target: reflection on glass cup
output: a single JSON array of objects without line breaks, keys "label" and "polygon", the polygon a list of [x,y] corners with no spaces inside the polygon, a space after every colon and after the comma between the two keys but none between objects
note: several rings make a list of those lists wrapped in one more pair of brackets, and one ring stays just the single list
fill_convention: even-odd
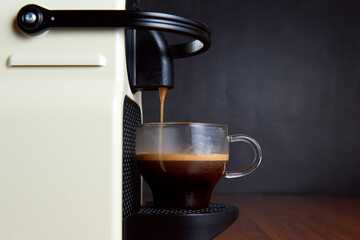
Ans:
[{"label": "reflection on glass cup", "polygon": [[[143,177],[150,187],[152,192],[155,206],[161,208],[175,208],[179,209],[206,208],[210,201],[212,192],[216,184],[223,176],[227,178],[235,178],[244,176],[255,170],[260,164],[262,157],[261,149],[258,143],[253,139],[245,135],[228,135],[228,129],[227,125],[220,124],[198,123],[145,123],[136,126],[136,155],[138,166]],[[251,145],[255,153],[255,157],[252,163],[245,169],[238,171],[226,171],[226,167],[229,159],[229,143],[238,141],[246,142]]]}]

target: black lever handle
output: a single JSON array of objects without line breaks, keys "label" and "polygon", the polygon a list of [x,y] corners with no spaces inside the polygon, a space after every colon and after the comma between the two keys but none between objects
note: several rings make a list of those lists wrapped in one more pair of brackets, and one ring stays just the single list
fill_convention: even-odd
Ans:
[{"label": "black lever handle", "polygon": [[184,35],[196,39],[192,41],[171,45],[170,48],[173,58],[187,57],[201,53],[207,50],[210,46],[210,29],[202,23],[196,20],[170,14],[164,13],[144,11],[128,10],[49,10],[39,6],[31,4],[25,6],[18,12],[17,19],[18,25],[23,32],[27,34],[34,35],[40,34],[50,28],[127,28],[153,30],[159,30]]}]

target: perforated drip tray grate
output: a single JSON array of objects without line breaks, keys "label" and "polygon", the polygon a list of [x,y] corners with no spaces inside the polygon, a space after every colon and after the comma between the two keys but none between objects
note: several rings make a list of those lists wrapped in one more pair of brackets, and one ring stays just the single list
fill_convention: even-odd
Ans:
[{"label": "perforated drip tray grate", "polygon": [[152,203],[147,203],[146,205],[138,210],[136,214],[143,214],[164,215],[180,215],[201,214],[207,214],[224,212],[224,211],[228,210],[228,205],[214,203],[208,204],[210,205],[206,208],[198,209],[161,209],[154,207]]},{"label": "perforated drip tray grate", "polygon": [[125,219],[124,226],[125,240],[144,239],[155,239],[160,240],[164,239],[181,240],[208,240],[214,238],[232,224],[238,218],[238,208],[230,205],[211,203],[208,208],[198,209],[160,209],[153,206],[152,203],[148,203],[143,207],[139,208],[135,213]]}]

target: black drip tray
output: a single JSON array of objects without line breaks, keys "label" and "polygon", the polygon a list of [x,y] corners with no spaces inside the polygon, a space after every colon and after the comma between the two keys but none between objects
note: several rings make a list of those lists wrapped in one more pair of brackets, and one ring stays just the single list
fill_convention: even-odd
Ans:
[{"label": "black drip tray", "polygon": [[136,212],[124,220],[124,230],[125,240],[155,239],[159,240],[163,239],[184,240],[210,240],[217,236],[233,223],[238,218],[238,208],[234,206],[214,203],[209,204],[208,208],[190,210],[186,209],[161,209],[153,207],[152,203],[148,203],[143,207],[139,208]]}]

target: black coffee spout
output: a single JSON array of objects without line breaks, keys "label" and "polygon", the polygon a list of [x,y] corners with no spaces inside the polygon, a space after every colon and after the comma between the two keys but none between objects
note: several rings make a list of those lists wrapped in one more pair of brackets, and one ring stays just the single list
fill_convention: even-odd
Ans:
[{"label": "black coffee spout", "polygon": [[[160,19],[154,19],[153,30],[146,29],[150,24],[141,25],[141,28],[133,29],[126,29],[125,33],[126,37],[126,55],[128,75],[131,88],[133,92],[140,91],[157,90],[161,87],[166,87],[171,90],[174,86],[173,59],[187,57],[196,55],[205,51],[210,47],[210,29],[204,24],[196,20],[174,15],[161,13],[153,13],[149,15],[148,12],[143,17],[153,19],[153,14]],[[192,41],[174,44],[169,44],[161,32],[164,30],[168,32],[180,34],[195,39]],[[142,11],[137,0],[126,0],[126,9],[133,11]]]},{"label": "black coffee spout", "polygon": [[128,29],[126,32],[126,53],[128,74],[130,85],[133,91],[156,90],[160,87],[166,87],[170,89],[174,87],[173,58],[167,42],[162,33],[154,30],[142,30]]}]

